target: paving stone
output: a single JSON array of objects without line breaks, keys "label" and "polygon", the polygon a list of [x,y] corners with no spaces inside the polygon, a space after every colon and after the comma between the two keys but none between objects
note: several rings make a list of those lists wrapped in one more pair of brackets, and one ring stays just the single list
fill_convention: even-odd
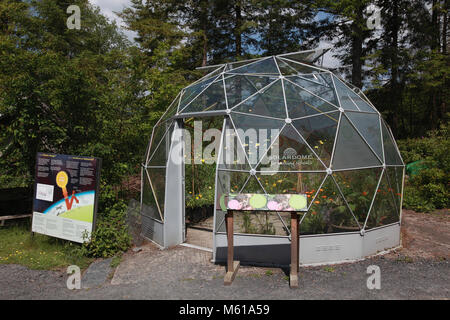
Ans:
[{"label": "paving stone", "polygon": [[111,265],[112,258],[108,258],[103,260],[97,261],[91,264],[85,272],[82,278],[81,285],[83,289],[95,288],[104,284],[108,276],[112,270]]}]

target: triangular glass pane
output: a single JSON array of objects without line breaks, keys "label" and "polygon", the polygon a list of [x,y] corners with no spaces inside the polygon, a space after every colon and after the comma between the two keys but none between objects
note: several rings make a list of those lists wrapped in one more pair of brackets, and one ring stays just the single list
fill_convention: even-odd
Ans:
[{"label": "triangular glass pane", "polygon": [[164,115],[163,115],[159,121],[159,124],[168,120],[177,113],[180,97],[176,99],[167,110]]},{"label": "triangular glass pane", "polygon": [[233,70],[239,68],[257,61],[262,59],[253,59],[255,60],[250,60],[240,61],[228,63],[226,68],[225,71],[228,72],[233,72]]},{"label": "triangular glass pane", "polygon": [[275,141],[281,130],[285,122],[281,120],[272,119],[236,113],[232,112],[231,117],[234,126],[237,131],[238,136],[245,150],[249,162],[252,167],[256,166],[265,154],[271,143]]},{"label": "triangular glass pane", "polygon": [[[336,110],[338,105],[339,105],[333,87],[329,85],[323,81],[323,77],[319,77],[316,79],[307,79],[303,77],[297,76],[291,76],[285,78],[290,81],[307,90],[313,94],[329,102],[333,105],[334,110]],[[331,77],[325,74],[324,73],[324,77]]]},{"label": "triangular glass pane", "polygon": [[162,216],[164,219],[164,212],[165,190],[165,186],[166,168],[148,168],[147,171],[150,178],[151,183],[153,187],[153,190],[159,205],[159,207],[161,211]]},{"label": "triangular glass pane", "polygon": [[332,113],[295,120],[292,123],[293,125],[307,142],[311,148],[327,166],[329,166],[335,138],[340,112]]},{"label": "triangular glass pane", "polygon": [[230,123],[230,127],[226,129],[223,135],[221,159],[219,161],[219,168],[222,169],[241,170],[246,171],[250,171],[251,168],[249,164],[245,155],[245,151],[239,139],[235,130]]},{"label": "triangular glass pane", "polygon": [[385,159],[385,163],[388,165],[403,165],[403,163],[400,157],[396,147],[385,123],[383,119],[382,124],[382,132],[384,149]]},{"label": "triangular glass pane", "polygon": [[280,57],[284,57],[293,60],[297,61],[302,62],[312,63],[319,59],[325,53],[331,49],[328,48],[324,48],[320,49],[317,49],[300,52],[291,53],[285,54],[280,55]]},{"label": "triangular glass pane", "polygon": [[387,176],[388,181],[389,185],[389,189],[388,191],[392,192],[395,203],[398,210],[400,211],[402,193],[403,171],[403,167],[386,167],[385,172]]},{"label": "triangular glass pane", "polygon": [[361,111],[370,112],[377,112],[369,104],[362,99],[352,90],[345,85],[341,80],[336,77],[334,77],[335,84],[337,93],[338,93],[342,108],[345,110]]},{"label": "triangular glass pane", "polygon": [[219,79],[212,84],[196,98],[184,109],[179,112],[183,114],[193,112],[209,111],[220,110],[225,110],[226,108],[225,94],[223,84],[221,76]]},{"label": "triangular glass pane", "polygon": [[269,74],[278,75],[280,74],[277,67],[272,57],[267,59],[261,60],[260,61],[251,63],[246,65],[242,67],[237,68],[231,71],[232,73],[243,74]]},{"label": "triangular glass pane", "polygon": [[372,228],[394,223],[399,221],[399,211],[396,207],[393,197],[393,194],[389,185],[386,172],[385,172],[381,178],[381,182],[377,190],[374,202],[371,210],[368,217],[367,222],[365,229],[367,230]]},{"label": "triangular glass pane", "polygon": [[241,75],[236,75],[225,79],[227,96],[228,102],[228,107],[231,108],[247,98],[272,82],[277,79],[275,78],[259,76]]},{"label": "triangular glass pane", "polygon": [[258,193],[263,194],[266,192],[265,191],[261,186],[261,185],[258,181],[255,175],[249,175],[249,179],[247,181],[245,185],[240,191],[239,193]]},{"label": "triangular glass pane", "polygon": [[144,168],[142,179],[143,183],[142,202],[142,214],[145,216],[153,218],[161,221],[161,217],[159,212],[158,205],[155,200],[155,199],[146,170]]},{"label": "triangular glass pane", "polygon": [[261,163],[258,167],[257,171],[318,171],[326,169],[316,156],[307,145],[292,125],[289,124],[284,127],[279,136],[271,146],[268,152],[261,161]]},{"label": "triangular glass pane", "polygon": [[149,160],[154,156],[155,152],[155,151],[159,146],[162,141],[165,137],[169,129],[172,125],[172,123],[168,122],[163,122],[153,128],[153,132],[151,138],[149,151],[146,157],[146,164],[148,165]]},{"label": "triangular glass pane", "polygon": [[[335,183],[331,176],[328,176],[325,182],[320,189],[310,208],[300,224],[300,234],[315,234],[336,233],[358,231],[360,230],[359,226],[344,200],[341,196]],[[316,195],[315,191],[312,196]]]},{"label": "triangular glass pane", "polygon": [[194,99],[213,82],[218,81],[222,82],[222,77],[218,76],[220,77],[215,77],[209,78],[198,83],[190,86],[184,89],[182,93],[180,104],[179,108],[178,109],[180,112],[182,110]]},{"label": "triangular glass pane", "polygon": [[381,162],[377,158],[373,152],[350,123],[345,116],[342,116],[335,149],[333,162],[332,166],[334,170],[353,168],[360,168],[374,166],[380,166]]},{"label": "triangular glass pane", "polygon": [[353,213],[362,226],[363,226],[379,181],[382,170],[382,168],[372,168],[374,169],[355,170],[351,170],[336,172],[336,170],[333,174],[345,198]]},{"label": "triangular glass pane", "polygon": [[234,111],[241,112],[258,115],[279,118],[283,119],[287,118],[282,85],[281,80],[275,81],[275,83],[265,90],[255,95],[241,104],[235,107]]},{"label": "triangular glass pane", "polygon": [[381,159],[383,159],[383,155],[381,137],[379,115],[377,114],[372,114],[352,112],[346,112],[345,115],[350,119],[353,124],[358,130],[378,156]]},{"label": "triangular glass pane", "polygon": [[309,66],[303,64],[297,63],[280,58],[276,58],[276,60],[282,74],[287,76],[291,75],[302,74],[307,74],[320,72],[320,69]]},{"label": "triangular glass pane", "polygon": [[165,135],[164,136],[160,141],[156,147],[155,151],[150,157],[149,161],[147,165],[150,166],[164,166],[167,164],[168,154],[170,149],[171,139],[172,134],[174,125],[172,124],[169,130],[167,130]]},{"label": "triangular glass pane", "polygon": [[286,96],[286,100],[289,118],[294,119],[317,114],[325,112],[333,111],[337,111],[337,108],[332,105],[297,86],[293,84],[288,81],[284,81],[285,92]]},{"label": "triangular glass pane", "polygon": [[257,177],[268,194],[306,194],[308,199],[308,206],[313,198],[315,193],[325,177],[326,173],[317,173],[283,172],[280,173],[275,173],[271,174],[263,173],[258,173]]}]

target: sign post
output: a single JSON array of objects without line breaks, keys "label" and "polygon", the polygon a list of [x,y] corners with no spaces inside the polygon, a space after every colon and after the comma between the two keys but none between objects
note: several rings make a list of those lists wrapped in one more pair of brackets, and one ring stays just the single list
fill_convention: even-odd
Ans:
[{"label": "sign post", "polygon": [[92,157],[62,155],[45,153],[37,153],[35,176],[35,185],[33,203],[33,211],[32,232],[40,233],[59,238],[81,243],[90,239],[91,234],[94,230],[98,201],[101,159]]}]

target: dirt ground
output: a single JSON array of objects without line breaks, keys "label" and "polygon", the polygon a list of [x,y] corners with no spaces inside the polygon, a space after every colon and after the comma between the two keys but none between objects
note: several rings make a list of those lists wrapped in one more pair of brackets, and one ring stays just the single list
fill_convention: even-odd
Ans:
[{"label": "dirt ground", "polygon": [[[151,243],[145,243],[139,252],[131,250],[124,254],[123,260],[106,282],[94,288],[71,291],[66,288],[67,275],[62,271],[44,271],[32,270],[16,265],[0,265],[0,299],[206,299],[263,299],[267,300],[278,299],[450,299],[449,237],[450,215],[448,209],[428,215],[405,210],[403,214],[402,236],[403,248],[382,256],[378,256],[358,262],[329,266],[305,267],[300,268],[299,289],[293,290],[288,287],[287,271],[276,268],[241,267],[235,280],[230,287],[223,286],[224,266],[211,264],[211,252],[180,246],[164,250]],[[381,290],[369,290],[366,285],[367,277],[367,267],[374,264],[381,268]],[[208,248],[210,232],[188,228],[188,239],[193,244]]]},{"label": "dirt ground", "polygon": [[403,248],[400,252],[405,256],[415,259],[419,258],[432,259],[450,259],[450,209],[444,209],[431,213],[417,213],[411,210],[403,210],[402,223],[402,244]]}]

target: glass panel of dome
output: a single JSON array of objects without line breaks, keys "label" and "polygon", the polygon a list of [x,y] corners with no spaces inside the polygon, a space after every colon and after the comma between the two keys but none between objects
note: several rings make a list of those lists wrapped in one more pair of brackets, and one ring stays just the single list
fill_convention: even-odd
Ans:
[{"label": "glass panel of dome", "polygon": [[259,60],[260,60],[264,59],[262,58],[258,59],[254,59],[242,61],[228,63],[226,68],[225,71],[228,72],[228,71],[233,72],[233,70],[244,66],[250,64]]},{"label": "glass panel of dome", "polygon": [[282,74],[288,76],[288,75],[305,74],[316,73],[322,71],[318,68],[317,68],[303,64],[297,63],[280,58],[276,58],[276,60]]},{"label": "glass panel of dome", "polygon": [[217,81],[221,81],[222,77],[220,76],[216,76],[218,77],[212,77],[188,87],[183,90],[180,103],[178,110],[179,111],[183,110],[186,106],[214,82]]},{"label": "glass panel of dome", "polygon": [[147,157],[146,161],[148,166],[148,161],[154,156],[155,152],[155,151],[159,146],[161,142],[165,136],[167,132],[172,125],[172,123],[166,122],[158,125],[153,128],[153,131],[150,143],[149,154],[148,152]]},{"label": "glass panel of dome", "polygon": [[331,50],[328,48],[324,48],[322,49],[318,49],[310,50],[299,52],[290,53],[279,55],[279,57],[283,57],[288,58],[295,61],[312,63],[316,61],[323,55],[328,51]]},{"label": "glass panel of dome", "polygon": [[307,145],[292,125],[288,124],[283,129],[273,145],[261,161],[261,163],[258,167],[257,171],[314,171],[327,170],[322,163]]},{"label": "glass panel of dome", "polygon": [[285,78],[298,86],[296,87],[300,90],[305,89],[310,92],[314,95],[316,95],[316,99],[320,98],[332,104],[333,109],[330,109],[329,111],[337,109],[339,104],[336,97],[333,87],[314,81],[316,80],[311,80],[298,76],[291,76]]},{"label": "glass panel of dome", "polygon": [[332,111],[337,111],[337,108],[308,92],[297,86],[288,81],[284,81],[284,84],[286,96],[286,100],[289,118],[294,119],[321,113]]},{"label": "glass panel of dome", "polygon": [[280,74],[276,65],[272,57],[266,59],[254,62],[238,68],[232,70],[230,73],[243,74],[265,74],[278,75]]},{"label": "glass panel of dome", "polygon": [[380,166],[382,163],[377,158],[366,142],[365,142],[343,114],[341,121],[336,143],[332,168],[334,169],[332,170],[354,168],[361,168],[373,166]]},{"label": "glass panel of dome", "polygon": [[257,177],[268,194],[306,194],[309,206],[316,192],[325,178],[326,173],[314,172],[316,173],[294,172],[280,172],[271,174],[265,173],[258,173]]},{"label": "glass panel of dome", "polygon": [[143,171],[143,175],[142,179],[143,183],[142,200],[142,214],[145,216],[161,221],[161,216],[159,212],[158,205],[155,200],[155,199],[149,179],[145,169]]},{"label": "glass panel of dome", "polygon": [[227,169],[234,170],[249,171],[251,168],[246,157],[244,149],[238,137],[236,131],[232,127],[231,122],[226,129],[223,135],[222,144],[222,149],[221,158],[219,164],[219,169]]},{"label": "glass panel of dome", "polygon": [[329,166],[335,138],[340,112],[324,114],[296,120],[292,122],[293,125],[310,146],[311,148],[327,166]]},{"label": "glass panel of dome", "polygon": [[398,211],[400,211],[402,193],[403,171],[403,167],[386,167],[385,172],[386,172],[389,185],[389,191],[393,193],[393,197]]},{"label": "glass panel of dome", "polygon": [[400,157],[396,147],[385,123],[384,120],[381,121],[382,125],[382,132],[384,149],[385,159],[385,163],[388,165],[403,165],[403,163]]},{"label": "glass panel of dome", "polygon": [[222,77],[220,77],[198,96],[192,101],[183,109],[179,113],[186,113],[206,111],[226,110],[225,94]]},{"label": "glass panel of dome", "polygon": [[240,75],[235,75],[226,79],[225,78],[227,97],[228,103],[228,107],[231,108],[263,88],[271,83],[277,79],[277,78],[264,77],[260,76]]},{"label": "glass panel of dome", "polygon": [[379,115],[377,114],[371,114],[352,112],[346,112],[345,115],[350,119],[353,124],[365,139],[370,146],[375,152],[382,161],[383,155],[381,137]]},{"label": "glass panel of dome", "polygon": [[369,214],[366,225],[366,230],[377,227],[397,222],[399,221],[399,211],[396,207],[391,189],[388,182],[386,171],[381,178],[381,182],[377,190],[372,208]]},{"label": "glass panel of dome", "polygon": [[168,130],[166,132],[163,138],[159,141],[155,151],[151,156],[148,162],[147,166],[164,166],[167,164],[167,160],[171,142],[171,134],[173,130],[174,125],[172,124]]},{"label": "glass panel of dome", "polygon": [[361,226],[364,225],[365,220],[374,196],[382,170],[382,168],[374,168],[370,169],[340,171],[340,172],[335,171],[333,175],[343,194],[347,202],[352,209],[353,213],[359,222]]},{"label": "glass panel of dome", "polygon": [[376,112],[369,104],[362,99],[352,90],[345,85],[341,80],[334,76],[334,80],[337,93],[338,93],[339,97],[342,107],[346,110],[360,111],[371,112]]},{"label": "glass panel of dome", "polygon": [[265,116],[284,119],[287,118],[282,85],[280,80],[277,80],[274,84],[270,85],[267,89],[253,96],[244,102],[234,107],[233,111],[242,112],[250,114]]},{"label": "glass panel of dome", "polygon": [[360,228],[355,218],[342,197],[334,181],[331,176],[327,176],[325,183],[321,187],[309,210],[300,223],[300,234],[322,234],[331,233],[354,232],[359,231]]},{"label": "glass panel of dome", "polygon": [[148,168],[147,171],[148,174],[152,185],[154,194],[159,205],[159,207],[161,211],[162,218],[164,218],[164,212],[165,190],[165,184],[166,168]]},{"label": "glass panel of dome", "polygon": [[232,112],[231,117],[234,127],[237,131],[238,136],[243,146],[250,164],[252,167],[257,165],[266,152],[271,143],[275,141],[285,123],[285,120],[278,120]]}]

